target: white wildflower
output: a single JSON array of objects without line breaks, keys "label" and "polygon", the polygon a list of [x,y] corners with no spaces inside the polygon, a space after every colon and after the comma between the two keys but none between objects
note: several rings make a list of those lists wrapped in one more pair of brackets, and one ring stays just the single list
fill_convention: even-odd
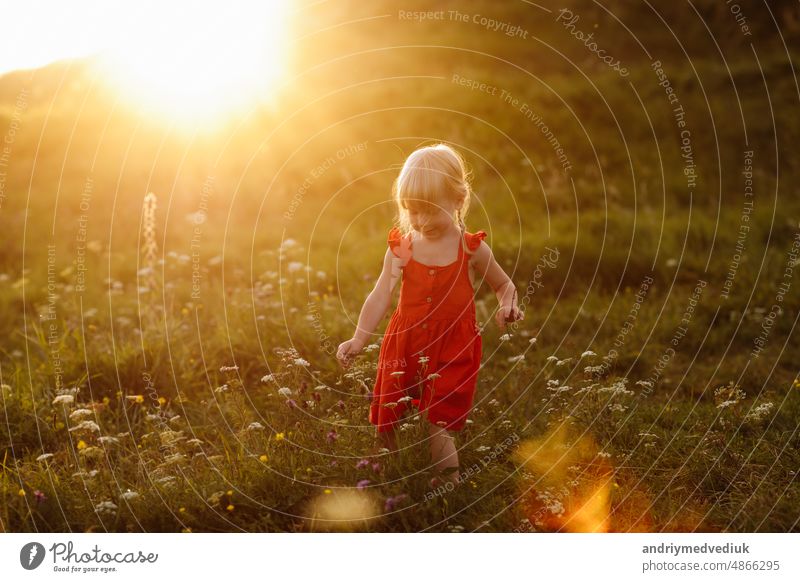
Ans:
[{"label": "white wildflower", "polygon": [[433,380],[441,377],[441,375],[437,373],[430,373],[427,377],[427,379]]},{"label": "white wildflower", "polygon": [[546,358],[546,361],[549,362],[555,361],[558,362],[558,358],[555,356],[551,355]]},{"label": "white wildflower", "polygon": [[293,364],[297,366],[307,367],[311,364],[303,358],[298,358],[293,360]]},{"label": "white wildflower", "polygon": [[288,272],[293,273],[299,271],[304,268],[303,267],[303,263],[298,261],[291,261],[287,266]]},{"label": "white wildflower", "polygon": [[412,401],[412,397],[410,396],[404,396],[397,400],[398,403],[403,403]]},{"label": "white wildflower", "polygon": [[77,425],[69,429],[70,432],[77,431],[100,432],[100,427],[94,421],[86,420],[81,422]]},{"label": "white wildflower", "polygon": [[501,341],[508,341],[511,339],[511,335],[507,333],[504,334],[499,337],[500,342]]},{"label": "white wildflower", "polygon": [[261,382],[266,383],[267,383],[274,380],[274,374],[267,374],[261,378]]},{"label": "white wildflower", "polygon": [[507,360],[512,363],[520,362],[520,361],[524,360],[525,356],[524,354],[520,354],[520,355],[508,357]]},{"label": "white wildflower", "polygon": [[84,408],[74,410],[69,416],[69,419],[74,422],[78,422],[87,418],[95,416],[92,410]]},{"label": "white wildflower", "polygon": [[121,494],[121,498],[127,501],[131,501],[141,496],[138,492],[128,489],[123,493]]},{"label": "white wildflower", "polygon": [[291,396],[292,395],[292,391],[290,388],[286,387],[282,387],[278,390],[278,394],[287,398]]},{"label": "white wildflower", "polygon": [[751,422],[759,422],[769,415],[773,408],[774,408],[774,404],[771,402],[766,402],[761,404],[755,408],[745,416],[745,420]]},{"label": "white wildflower", "polygon": [[249,431],[264,430],[264,426],[259,422],[251,422],[247,428],[247,431]]},{"label": "white wildflower", "polygon": [[56,397],[52,402],[53,405],[59,404],[63,404],[65,405],[74,403],[74,396],[69,394],[63,394]]},{"label": "white wildflower", "polygon": [[46,460],[55,456],[51,453],[45,453],[40,455],[39,455],[36,460],[41,462],[42,461]]},{"label": "white wildflower", "polygon": [[95,511],[100,514],[114,514],[118,508],[116,504],[109,500],[98,503],[95,507]]},{"label": "white wildflower", "polygon": [[581,358],[596,356],[596,353],[590,350],[587,350],[581,354]]},{"label": "white wildflower", "polygon": [[537,338],[536,337],[532,337],[534,338],[529,339],[529,343],[531,344],[535,344],[537,342]]}]

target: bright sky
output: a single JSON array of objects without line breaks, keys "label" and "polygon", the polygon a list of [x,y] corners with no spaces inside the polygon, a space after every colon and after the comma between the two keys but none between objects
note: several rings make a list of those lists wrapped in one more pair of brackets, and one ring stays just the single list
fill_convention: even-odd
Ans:
[{"label": "bright sky", "polygon": [[140,105],[157,105],[162,110],[181,115],[211,112],[243,102],[250,97],[268,90],[285,71],[289,0],[173,0],[22,0],[4,2],[0,11],[3,20],[0,26],[0,74],[17,69],[38,67],[57,60],[98,53],[104,57],[104,75],[127,94],[133,94]]}]

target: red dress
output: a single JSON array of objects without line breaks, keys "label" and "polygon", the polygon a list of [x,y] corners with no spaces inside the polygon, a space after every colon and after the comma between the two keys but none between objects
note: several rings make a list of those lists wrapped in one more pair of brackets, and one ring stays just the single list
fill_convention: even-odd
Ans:
[{"label": "red dress", "polygon": [[476,320],[474,293],[468,270],[470,256],[463,247],[475,252],[486,235],[483,230],[473,233],[464,232],[456,261],[446,266],[430,266],[417,262],[411,255],[410,237],[402,240],[400,230],[395,226],[389,233],[387,241],[394,254],[406,260],[402,273],[399,303],[388,324],[380,350],[377,375],[370,405],[369,420],[381,432],[392,430],[409,405],[427,413],[430,422],[454,431],[463,429],[474,398],[482,351],[482,342]]}]

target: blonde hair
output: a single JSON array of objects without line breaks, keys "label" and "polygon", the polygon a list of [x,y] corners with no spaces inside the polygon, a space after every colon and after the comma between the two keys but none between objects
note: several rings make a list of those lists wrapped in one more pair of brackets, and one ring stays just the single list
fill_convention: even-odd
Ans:
[{"label": "blonde hair", "polygon": [[398,221],[400,230],[405,234],[409,233],[412,229],[408,214],[409,208],[419,208],[429,210],[441,207],[445,201],[456,203],[463,200],[461,208],[456,210],[453,216],[454,224],[466,231],[464,219],[470,205],[471,189],[469,181],[469,174],[463,159],[453,148],[443,143],[419,148],[409,155],[392,187],[392,195],[397,204],[399,216]]}]

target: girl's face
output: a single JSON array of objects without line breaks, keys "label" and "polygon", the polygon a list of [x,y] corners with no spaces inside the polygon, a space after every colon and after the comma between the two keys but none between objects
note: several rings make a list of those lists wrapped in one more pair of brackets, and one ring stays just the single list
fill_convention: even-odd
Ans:
[{"label": "girl's face", "polygon": [[455,204],[449,201],[440,205],[436,205],[425,202],[413,203],[408,205],[408,217],[413,229],[425,237],[433,238],[437,238],[449,229],[453,224],[453,216],[457,208]]}]

